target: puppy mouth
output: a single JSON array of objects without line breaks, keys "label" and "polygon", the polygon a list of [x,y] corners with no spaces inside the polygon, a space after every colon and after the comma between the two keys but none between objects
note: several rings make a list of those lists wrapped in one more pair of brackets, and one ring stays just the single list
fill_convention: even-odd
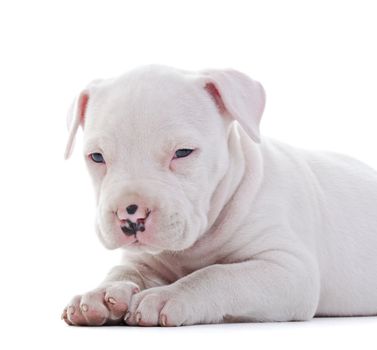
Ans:
[{"label": "puppy mouth", "polygon": [[123,233],[127,236],[130,236],[135,235],[135,239],[136,237],[137,232],[144,232],[145,230],[145,222],[150,214],[150,210],[146,212],[146,217],[144,218],[138,218],[135,223],[128,219],[124,220],[122,220],[121,225],[121,229]]},{"label": "puppy mouth", "polygon": [[122,225],[121,228],[122,231],[126,236],[130,236],[135,235],[136,237],[136,233],[139,231],[141,232],[145,231],[145,228],[144,219],[137,219],[137,222],[135,223],[128,219],[124,221],[126,221],[126,225]]}]

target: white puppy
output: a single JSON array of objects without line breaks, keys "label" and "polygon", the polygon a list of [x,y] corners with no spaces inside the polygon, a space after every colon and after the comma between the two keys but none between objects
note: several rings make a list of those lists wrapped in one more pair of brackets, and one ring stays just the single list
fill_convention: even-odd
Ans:
[{"label": "white puppy", "polygon": [[66,156],[70,155],[76,131],[82,125],[84,132],[84,154],[95,188],[98,207],[96,230],[105,247],[124,249],[124,262],[111,270],[104,282],[95,290],[73,298],[64,311],[62,316],[69,325],[99,325],[125,322],[130,325],[158,325],[169,326],[236,321],[274,321],[307,320],[316,315],[377,315],[377,172],[357,160],[337,154],[308,152],[265,138],[260,141],[259,126],[265,103],[264,90],[259,83],[234,70],[211,70],[193,73],[161,66],[146,66],[132,71],[118,78],[93,82],[80,94],[72,111],[71,126]]}]

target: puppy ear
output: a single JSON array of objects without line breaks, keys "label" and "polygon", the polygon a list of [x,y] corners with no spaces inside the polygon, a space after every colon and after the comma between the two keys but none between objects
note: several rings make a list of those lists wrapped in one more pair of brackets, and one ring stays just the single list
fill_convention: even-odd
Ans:
[{"label": "puppy ear", "polygon": [[83,90],[73,103],[71,107],[67,116],[67,126],[69,131],[68,140],[66,145],[65,156],[64,154],[65,159],[68,159],[72,153],[74,146],[76,133],[80,125],[84,128],[85,119],[85,115],[87,107],[89,100],[89,94],[88,90]]},{"label": "puppy ear", "polygon": [[204,78],[204,87],[211,96],[216,104],[221,114],[229,114],[235,120],[237,120],[246,132],[255,142],[260,143],[260,138],[259,125],[264,110],[265,102],[265,92],[262,86],[259,82],[253,80],[243,73],[233,70],[207,70],[200,72]]}]

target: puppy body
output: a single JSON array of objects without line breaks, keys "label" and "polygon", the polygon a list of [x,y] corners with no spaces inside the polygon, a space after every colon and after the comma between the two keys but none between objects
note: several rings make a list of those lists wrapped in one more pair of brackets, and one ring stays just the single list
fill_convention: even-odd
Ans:
[{"label": "puppy body", "polygon": [[[210,72],[194,75],[154,66],[145,68],[120,80],[124,86],[131,86],[133,105],[126,106],[131,99],[127,88],[120,89],[119,81],[108,81],[86,90],[89,97],[88,111],[78,108],[76,117],[85,114],[85,137],[87,146],[100,136],[112,139],[104,152],[111,161],[106,163],[107,169],[89,166],[97,193],[99,211],[96,231],[106,246],[125,250],[123,263],[113,269],[99,289],[72,300],[63,316],[69,324],[103,324],[120,321],[125,315],[127,324],[154,325],[174,325],[231,321],[273,321],[306,320],[316,315],[377,315],[377,172],[349,157],[330,153],[304,151],[264,137],[259,144],[258,126],[264,103],[264,94],[259,85],[237,72],[226,73]],[[170,163],[171,175],[152,165],[158,152],[151,150],[163,144],[171,133],[180,135],[182,126],[190,131],[201,151],[196,159]],[[130,203],[129,199],[153,203],[151,222],[145,233],[137,233],[138,241],[124,236],[114,222],[114,209]],[[167,115],[158,122],[162,125],[175,124],[169,133],[148,134],[148,106],[143,105],[143,115],[135,108],[140,97],[153,102],[153,107]],[[136,145],[145,163],[128,153],[128,169],[120,155]],[[122,108],[127,108],[134,135],[119,123],[125,116]],[[191,93],[178,102],[168,97],[176,89]],[[166,89],[161,96],[152,86],[162,81]],[[240,91],[252,105],[238,97]],[[97,103],[106,96],[106,102]],[[110,296],[116,303],[109,303]]]},{"label": "puppy body", "polygon": [[[222,186],[217,190],[229,194],[219,207],[223,208],[211,228],[190,248],[182,252],[167,252],[157,255],[144,254],[131,257],[125,252],[125,264],[132,259],[138,268],[153,270],[161,279],[158,284],[170,284],[193,272],[215,264],[228,264],[239,273],[239,284],[228,283],[226,270],[220,284],[213,283],[221,298],[228,300],[229,296],[239,301],[238,310],[228,310],[232,320],[305,320],[317,315],[328,316],[377,315],[377,277],[376,256],[377,238],[376,229],[377,175],[375,171],[355,159],[338,154],[304,151],[264,137],[262,144],[256,148],[242,129],[238,138],[235,124],[231,135],[236,145],[229,148],[233,159],[239,159],[232,164]],[[276,275],[264,270],[263,263],[277,266]],[[247,276],[252,273],[258,284],[263,281],[263,289],[256,288]],[[209,270],[205,277],[209,290],[211,287],[211,275]],[[245,300],[254,301],[249,308],[244,304]],[[156,286],[147,282],[148,287]],[[291,305],[299,308],[294,311]],[[213,299],[213,293],[207,297]],[[260,263],[260,268],[253,269]]]}]

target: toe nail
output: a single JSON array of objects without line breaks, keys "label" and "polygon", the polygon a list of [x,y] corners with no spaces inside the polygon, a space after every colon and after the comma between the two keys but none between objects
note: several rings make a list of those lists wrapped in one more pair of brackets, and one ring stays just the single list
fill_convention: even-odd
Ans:
[{"label": "toe nail", "polygon": [[160,323],[162,326],[166,326],[167,324],[167,316],[163,314],[163,315],[160,316]]},{"label": "toe nail", "polygon": [[135,320],[136,318],[136,323],[139,323],[140,322],[142,317],[141,318],[141,314],[142,313],[138,312],[136,314]]},{"label": "toe nail", "polygon": [[129,312],[127,312],[124,318],[125,323],[130,316],[132,314]]},{"label": "toe nail", "polygon": [[87,304],[83,304],[81,305],[81,309],[83,312],[87,312],[88,310],[88,305]]},{"label": "toe nail", "polygon": [[109,297],[108,300],[109,303],[114,305],[115,303],[116,305],[116,301],[113,297]]},{"label": "toe nail", "polygon": [[75,313],[75,307],[73,306],[69,306],[68,309],[68,313],[72,315]]},{"label": "toe nail", "polygon": [[62,315],[61,313],[61,318],[62,320],[66,318],[67,316],[67,309],[64,309]]}]

